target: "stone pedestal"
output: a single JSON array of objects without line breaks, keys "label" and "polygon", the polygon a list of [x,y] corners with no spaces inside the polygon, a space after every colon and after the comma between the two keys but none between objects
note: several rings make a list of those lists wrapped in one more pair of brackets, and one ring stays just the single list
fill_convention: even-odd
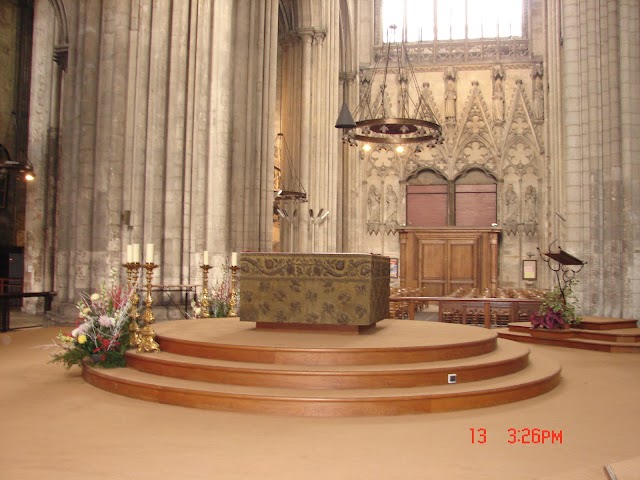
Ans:
[{"label": "stone pedestal", "polygon": [[256,322],[258,327],[295,327],[322,330],[359,330],[389,317],[389,299],[390,275],[389,258],[377,255],[344,253],[334,254],[252,253],[243,253],[240,257],[240,320]]}]

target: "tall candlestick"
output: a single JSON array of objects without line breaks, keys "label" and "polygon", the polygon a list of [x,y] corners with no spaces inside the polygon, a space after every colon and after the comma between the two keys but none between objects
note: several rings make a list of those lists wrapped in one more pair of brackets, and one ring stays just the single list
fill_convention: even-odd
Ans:
[{"label": "tall candlestick", "polygon": [[205,265],[209,265],[209,253],[208,251],[204,251],[203,256],[203,264]]},{"label": "tall candlestick", "polygon": [[231,274],[230,297],[230,309],[228,315],[230,317],[238,317],[238,293],[237,288],[236,277],[239,267],[237,266],[230,266]]},{"label": "tall candlestick", "polygon": [[132,255],[133,255],[132,259],[133,263],[139,263],[140,261],[140,244],[132,244]]},{"label": "tall candlestick", "polygon": [[[138,346],[138,352],[155,352],[160,351],[159,345],[155,340],[156,335],[153,329],[152,324],[155,319],[152,309],[153,300],[151,295],[153,271],[159,265],[153,264],[152,260],[147,260],[147,262],[143,267],[146,271],[146,289],[145,310],[143,316],[143,320],[145,324],[140,333],[140,342]],[[153,254],[153,245],[148,243],[147,247],[147,253],[151,253],[151,259]],[[151,250],[148,249],[149,245],[151,245]]]},{"label": "tall candlestick", "polygon": [[126,259],[127,263],[132,263],[133,261],[133,248],[131,244],[129,244],[128,246],[127,244]]},{"label": "tall candlestick", "polygon": [[232,252],[231,257],[231,266],[237,266],[238,262],[237,252]]},{"label": "tall candlestick", "polygon": [[145,262],[151,264],[153,263],[154,251],[154,246],[152,243],[148,243],[146,246]]}]

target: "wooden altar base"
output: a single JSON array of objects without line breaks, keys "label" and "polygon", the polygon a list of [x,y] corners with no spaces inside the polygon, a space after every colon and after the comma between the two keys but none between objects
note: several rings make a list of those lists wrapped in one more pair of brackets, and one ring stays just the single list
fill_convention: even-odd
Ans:
[{"label": "wooden altar base", "polygon": [[367,325],[344,325],[322,324],[288,323],[260,322],[255,322],[256,329],[263,330],[288,331],[309,332],[340,333],[353,334],[357,334],[365,332],[375,327],[375,324]]},{"label": "wooden altar base", "polygon": [[640,353],[640,330],[637,326],[637,320],[600,317],[585,317],[579,327],[562,330],[533,329],[530,322],[519,322],[509,323],[508,328],[497,330],[499,337],[520,342],[560,346],[570,348],[617,353]]},{"label": "wooden altar base", "polygon": [[[548,392],[560,382],[560,365],[553,359],[533,356],[526,345],[499,339],[495,331],[468,326],[404,320],[384,320],[360,335],[337,335],[328,333],[262,330],[236,319],[198,319],[158,323],[155,328],[162,353],[127,352],[127,368],[102,369],[84,365],[83,376],[86,381],[107,391],[154,402],[206,409],[305,416],[370,416],[449,411],[491,406],[523,400]],[[457,383],[449,383],[453,374]]]}]

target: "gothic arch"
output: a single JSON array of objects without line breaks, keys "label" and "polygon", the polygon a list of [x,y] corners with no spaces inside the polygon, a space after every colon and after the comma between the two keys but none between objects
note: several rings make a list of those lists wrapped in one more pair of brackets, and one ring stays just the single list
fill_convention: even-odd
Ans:
[{"label": "gothic arch", "polygon": [[453,179],[454,183],[458,183],[466,177],[470,176],[477,172],[482,174],[492,180],[491,184],[492,183],[498,183],[499,180],[495,173],[484,167],[480,166],[473,165],[459,172]]},{"label": "gothic arch", "polygon": [[434,167],[426,167],[417,170],[411,173],[406,177],[405,182],[407,184],[411,184],[416,181],[420,176],[426,177],[430,177],[437,181],[428,183],[430,184],[447,184],[448,180],[446,174],[438,169]]},{"label": "gothic arch", "polygon": [[57,46],[68,46],[68,23],[66,11],[63,0],[49,0],[50,3],[54,11],[57,22],[58,20],[59,29],[56,41]]},{"label": "gothic arch", "polygon": [[284,35],[290,32],[297,30],[297,3],[293,0],[279,0],[278,9],[278,27],[280,35]]}]

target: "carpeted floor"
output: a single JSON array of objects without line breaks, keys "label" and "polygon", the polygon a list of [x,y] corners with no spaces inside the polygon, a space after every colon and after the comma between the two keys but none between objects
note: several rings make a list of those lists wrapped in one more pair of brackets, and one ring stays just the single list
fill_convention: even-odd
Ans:
[{"label": "carpeted floor", "polygon": [[[55,327],[16,330],[0,334],[1,427],[0,446],[0,480],[59,479],[258,479],[263,480],[314,479],[432,479],[605,479],[604,464],[623,464],[618,480],[640,479],[638,435],[640,424],[640,354],[610,354],[531,345],[532,352],[555,357],[563,366],[562,383],[551,392],[536,398],[503,406],[457,412],[391,417],[355,418],[302,418],[217,412],[155,404],[107,393],[84,383],[77,368],[68,372],[61,366],[47,363],[50,350],[45,348],[60,329]],[[523,445],[509,443],[509,429],[537,428],[562,432],[562,442]],[[480,429],[486,429],[486,442],[479,443]],[[476,444],[472,443],[472,429],[476,429]]]}]

